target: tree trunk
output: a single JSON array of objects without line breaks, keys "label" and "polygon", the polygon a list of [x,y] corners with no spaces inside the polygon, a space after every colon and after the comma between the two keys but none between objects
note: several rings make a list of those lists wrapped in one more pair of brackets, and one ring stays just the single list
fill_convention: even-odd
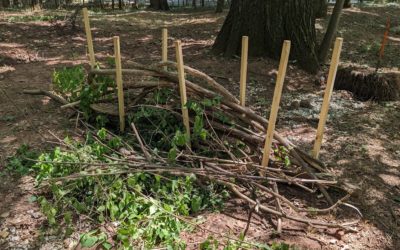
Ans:
[{"label": "tree trunk", "polygon": [[114,11],[115,7],[115,0],[112,0],[112,8]]},{"label": "tree trunk", "polygon": [[192,7],[196,8],[197,6],[196,0],[192,0]]},{"label": "tree trunk", "polygon": [[351,8],[352,7],[351,0],[345,0],[343,8]]},{"label": "tree trunk", "polygon": [[150,4],[149,8],[156,10],[165,10],[163,11],[169,10],[169,8],[168,1],[166,0],[150,0]]},{"label": "tree trunk", "polygon": [[314,9],[316,17],[317,18],[322,18],[327,16],[328,8],[328,1],[326,0],[314,0]]},{"label": "tree trunk", "polygon": [[222,13],[223,11],[224,4],[225,0],[218,0],[217,3],[216,9],[216,13]]},{"label": "tree trunk", "polygon": [[317,73],[319,66],[316,48],[315,14],[313,8],[313,0],[232,0],[230,9],[222,28],[217,37],[213,46],[213,52],[227,56],[232,56],[240,53],[241,45],[241,37],[246,35],[249,36],[249,55],[254,56],[269,56],[277,59],[280,57],[282,45],[284,40],[292,40],[292,49],[291,58],[297,60],[300,67],[312,73]]},{"label": "tree trunk", "polygon": [[7,8],[11,7],[10,6],[10,0],[2,0],[2,7]]},{"label": "tree trunk", "polygon": [[122,0],[120,0],[118,1],[119,5],[119,8],[121,11],[122,7]]},{"label": "tree trunk", "polygon": [[337,28],[339,24],[341,12],[342,12],[343,6],[345,0],[337,0],[330,19],[327,30],[324,37],[319,49],[319,54],[318,56],[320,63],[324,64],[326,61],[329,51],[330,48],[333,42],[334,38],[336,34]]}]

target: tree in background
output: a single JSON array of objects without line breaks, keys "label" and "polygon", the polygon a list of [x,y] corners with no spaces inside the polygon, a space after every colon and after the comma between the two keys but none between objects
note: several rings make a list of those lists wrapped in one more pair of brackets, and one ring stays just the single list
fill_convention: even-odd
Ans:
[{"label": "tree in background", "polygon": [[317,18],[322,18],[327,16],[328,8],[328,1],[326,0],[314,0],[314,9],[316,17]]},{"label": "tree in background", "polygon": [[166,0],[150,0],[150,4],[149,8],[156,10],[169,10],[169,8],[168,1]]},{"label": "tree in background", "polygon": [[319,54],[318,56],[320,63],[325,63],[327,59],[329,51],[330,48],[333,42],[339,23],[341,14],[345,0],[337,0],[330,19],[327,30],[321,43],[319,50]]},{"label": "tree in background", "polygon": [[1,3],[0,7],[6,8],[9,8],[10,6],[10,0],[2,0],[2,5]]},{"label": "tree in background", "polygon": [[326,34],[320,48],[317,43],[315,24],[316,16],[316,11],[315,4],[326,4],[326,1],[316,0],[232,0],[231,6],[229,12],[213,46],[213,51],[218,54],[222,54],[225,56],[231,56],[241,53],[241,36],[249,36],[249,55],[254,56],[269,56],[277,59],[280,57],[282,45],[284,40],[292,40],[291,58],[298,61],[299,66],[309,72],[315,73],[320,69],[320,64],[325,62],[326,56],[331,45],[338,26],[340,14],[343,6],[344,0],[337,0]]},{"label": "tree in background", "polygon": [[319,65],[317,53],[317,48],[315,24],[315,15],[313,7],[313,0],[232,0],[230,10],[213,46],[213,51],[216,53],[231,56],[238,54],[241,48],[241,37],[246,35],[249,36],[249,55],[254,56],[269,56],[275,58],[279,58],[282,46],[284,40],[292,40],[292,58],[298,60],[301,67],[310,72],[317,72]]},{"label": "tree in background", "polygon": [[225,0],[217,0],[216,13],[222,13],[223,11],[224,4]]}]

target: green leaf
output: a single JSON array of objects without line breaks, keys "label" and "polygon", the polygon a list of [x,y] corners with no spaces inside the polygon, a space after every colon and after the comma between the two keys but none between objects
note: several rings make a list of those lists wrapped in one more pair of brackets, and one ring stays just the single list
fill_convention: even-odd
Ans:
[{"label": "green leaf", "polygon": [[104,209],[106,209],[104,205],[100,206],[97,208],[98,213],[99,212],[102,212],[106,210]]},{"label": "green leaf", "polygon": [[168,160],[172,161],[176,161],[175,160],[177,156],[177,149],[178,148],[175,147],[171,148],[168,154]]},{"label": "green leaf", "polygon": [[111,243],[107,242],[104,242],[102,245],[104,249],[108,250],[112,248],[113,247]]},{"label": "green leaf", "polygon": [[98,136],[101,140],[105,140],[107,135],[107,132],[105,128],[101,128],[103,129],[98,130],[97,134]]},{"label": "green leaf", "polygon": [[33,195],[29,197],[28,200],[31,204],[32,203],[36,201],[37,201],[37,197]]},{"label": "green leaf", "polygon": [[180,146],[184,146],[187,142],[187,137],[179,130],[177,131],[176,132],[172,142],[174,144],[172,145]]},{"label": "green leaf", "polygon": [[87,248],[93,247],[98,241],[99,240],[97,236],[93,236],[88,234],[84,234],[81,239],[81,246]]},{"label": "green leaf", "polygon": [[194,213],[198,212],[201,208],[202,202],[202,198],[200,196],[196,196],[192,198],[191,203],[191,208]]},{"label": "green leaf", "polygon": [[154,205],[150,206],[149,211],[149,215],[152,215],[156,213],[158,209],[156,205],[152,204]]}]

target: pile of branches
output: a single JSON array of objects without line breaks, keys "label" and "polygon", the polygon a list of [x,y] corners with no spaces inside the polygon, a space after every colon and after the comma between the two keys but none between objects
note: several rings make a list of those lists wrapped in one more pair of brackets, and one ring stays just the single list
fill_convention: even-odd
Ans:
[{"label": "pile of branches", "polygon": [[[242,107],[234,95],[208,75],[198,70],[185,66],[187,94],[190,101],[200,101],[206,99],[219,99],[218,103],[204,107],[204,126],[209,134],[206,140],[199,140],[190,147],[183,147],[174,157],[173,163],[168,157],[168,153],[153,149],[143,132],[139,128],[141,124],[132,122],[129,123],[135,142],[126,143],[125,148],[120,152],[124,155],[123,159],[113,159],[125,167],[107,174],[117,174],[143,172],[181,176],[196,175],[198,180],[210,181],[223,185],[235,195],[249,204],[254,212],[272,215],[277,219],[279,232],[281,228],[281,219],[287,219],[317,227],[333,227],[353,231],[350,226],[356,222],[342,224],[333,222],[311,219],[309,214],[328,213],[343,205],[354,209],[359,213],[358,209],[346,202],[352,192],[340,185],[329,172],[324,163],[312,157],[275,131],[274,136],[275,154],[267,167],[261,166],[262,152],[268,121],[249,107]],[[161,62],[148,66],[129,61],[129,69],[123,69],[126,111],[134,116],[137,110],[144,107],[164,110],[175,116],[175,124],[182,123],[179,92],[179,84],[175,62]],[[322,193],[329,205],[325,208],[312,208],[306,204],[296,204],[279,191],[284,186],[291,186],[300,189],[308,195]],[[89,106],[97,112],[113,116],[118,116],[116,92],[111,91]],[[149,105],[146,99],[161,89],[171,90],[172,94],[165,103]],[[100,76],[115,75],[115,69],[91,69],[87,78],[89,85],[97,85],[96,77]],[[347,194],[335,201],[326,190],[331,187],[347,190]],[[79,108],[79,100],[72,103],[64,104],[63,108]],[[89,165],[85,175],[96,175],[96,169]],[[197,122],[192,109],[190,116],[193,130]],[[107,173],[107,165],[101,164],[103,175]],[[286,164],[281,160],[287,156],[290,164]],[[81,178],[80,173],[66,178]],[[217,114],[225,114],[222,118]]]}]

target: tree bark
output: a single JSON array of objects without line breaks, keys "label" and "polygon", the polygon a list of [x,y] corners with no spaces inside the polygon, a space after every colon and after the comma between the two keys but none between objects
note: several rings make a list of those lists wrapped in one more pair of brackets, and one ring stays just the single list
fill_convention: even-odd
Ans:
[{"label": "tree bark", "polygon": [[121,11],[122,7],[122,0],[119,0],[118,4],[119,2],[119,8]]},{"label": "tree bark", "polygon": [[326,0],[314,0],[314,9],[316,17],[317,18],[322,18],[327,16],[328,8],[328,1]]},{"label": "tree bark", "polygon": [[343,8],[351,8],[352,7],[351,0],[345,0]]},{"label": "tree bark", "polygon": [[223,11],[224,4],[225,0],[218,0],[217,3],[216,9],[216,13],[222,13]]},{"label": "tree bark", "polygon": [[325,34],[322,42],[319,49],[319,54],[318,56],[320,63],[324,64],[326,62],[329,51],[330,48],[333,42],[339,24],[340,18],[344,3],[345,0],[336,0],[336,3],[331,16],[326,33]]},{"label": "tree bark", "polygon": [[300,67],[312,73],[316,73],[319,68],[319,64],[316,49],[315,15],[313,7],[313,0],[232,0],[230,9],[222,28],[217,37],[213,46],[213,51],[218,54],[222,54],[225,56],[232,56],[240,53],[241,45],[241,37],[246,35],[249,36],[249,55],[254,56],[269,56],[277,59],[280,57],[282,45],[284,40],[292,40],[292,49],[291,58],[297,60]]},{"label": "tree bark", "polygon": [[11,7],[10,6],[10,0],[2,0],[2,7],[7,8]]},{"label": "tree bark", "polygon": [[166,11],[170,9],[169,8],[168,1],[166,0],[150,0],[150,4],[149,8],[156,10],[162,10]]}]

